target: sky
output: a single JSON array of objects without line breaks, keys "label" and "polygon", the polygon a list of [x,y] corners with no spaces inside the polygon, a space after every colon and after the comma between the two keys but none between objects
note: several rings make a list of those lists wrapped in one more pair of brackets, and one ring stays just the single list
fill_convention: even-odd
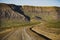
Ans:
[{"label": "sky", "polygon": [[0,0],[0,3],[6,3],[11,4],[22,5],[26,5],[39,6],[60,6],[60,0]]}]

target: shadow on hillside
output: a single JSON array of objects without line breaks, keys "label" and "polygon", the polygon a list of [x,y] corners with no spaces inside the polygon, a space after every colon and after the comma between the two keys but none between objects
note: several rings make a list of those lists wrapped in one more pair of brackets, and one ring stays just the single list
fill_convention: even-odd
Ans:
[{"label": "shadow on hillside", "polygon": [[36,32],[32,30],[32,28],[29,29],[32,31],[43,38],[47,40],[53,40],[43,35]]},{"label": "shadow on hillside", "polygon": [[9,5],[12,10],[17,12],[22,15],[26,17],[25,18],[26,21],[30,21],[30,17],[24,14],[24,11],[22,10],[22,6],[18,6],[14,5],[10,6],[12,5]]}]

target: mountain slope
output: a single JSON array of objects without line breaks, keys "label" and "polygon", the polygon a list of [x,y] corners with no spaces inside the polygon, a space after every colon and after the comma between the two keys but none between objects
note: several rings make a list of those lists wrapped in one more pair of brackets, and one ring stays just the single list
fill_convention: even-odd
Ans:
[{"label": "mountain slope", "polygon": [[[40,20],[47,21],[45,22],[49,21],[60,20],[60,7],[52,7],[54,6],[49,7],[45,7],[31,6],[26,6],[28,5],[24,6],[20,6],[12,4],[10,4],[0,3],[0,25],[4,25],[4,26],[8,25],[12,24],[11,25],[15,24],[13,25],[17,25],[24,24],[26,22],[39,22]],[[5,25],[5,24],[6,24],[7,25]]]},{"label": "mountain slope", "polygon": [[[43,19],[44,20],[48,21],[55,20],[59,20],[60,18],[60,14],[59,10],[60,12],[60,7],[50,6],[51,7],[47,6],[44,7],[40,6],[42,7],[34,6],[23,6],[24,12],[25,12],[27,16],[28,14],[31,18],[35,18],[33,17],[37,16]],[[58,17],[59,17],[59,18],[58,19]]]},{"label": "mountain slope", "polygon": [[22,10],[22,6],[17,6],[12,4],[8,5],[10,4],[0,4],[0,18],[3,19],[7,19],[5,18],[10,19],[17,19],[24,20],[25,18],[28,19],[28,15],[27,17]]}]

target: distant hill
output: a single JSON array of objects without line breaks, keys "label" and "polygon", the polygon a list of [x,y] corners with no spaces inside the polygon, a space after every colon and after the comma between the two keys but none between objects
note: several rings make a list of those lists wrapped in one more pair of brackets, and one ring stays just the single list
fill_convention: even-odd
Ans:
[{"label": "distant hill", "polygon": [[60,7],[52,6],[44,6],[46,7],[42,6],[23,6],[24,11],[26,14],[27,15],[28,15],[32,18],[37,16],[43,19],[44,20],[48,21],[55,20],[60,20]]},{"label": "distant hill", "polygon": [[[49,21],[56,20],[60,20],[60,7],[50,6],[51,7],[47,6],[49,7],[44,7],[40,6],[42,7],[38,6],[40,7],[36,6],[26,6],[28,5],[24,6],[11,4],[0,3],[0,23],[3,24],[3,20],[5,23],[7,20],[11,20],[11,21],[15,20],[16,23],[16,21],[20,22],[20,21],[24,23],[24,22],[37,21],[42,20]],[[9,22],[10,24],[10,21]]]}]

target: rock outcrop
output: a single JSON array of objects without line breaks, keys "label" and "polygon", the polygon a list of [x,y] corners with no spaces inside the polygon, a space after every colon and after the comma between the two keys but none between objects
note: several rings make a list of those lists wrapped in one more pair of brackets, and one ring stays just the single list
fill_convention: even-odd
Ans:
[{"label": "rock outcrop", "polygon": [[31,16],[32,18],[36,16],[37,16],[43,19],[44,20],[48,21],[55,20],[60,20],[60,7],[51,6],[45,7],[40,6],[42,7],[35,6],[37,7],[33,6],[23,6],[23,8],[27,15]]},{"label": "rock outcrop", "polygon": [[[44,7],[32,6],[21,6],[10,4],[8,4],[0,3],[0,19],[12,19],[17,20],[15,19],[20,20],[29,21],[33,19],[36,19],[34,20],[39,19],[41,20],[42,19],[47,21],[56,20],[60,20],[60,7],[52,7],[54,6],[48,7]],[[38,18],[38,17],[39,17],[40,18]]]},{"label": "rock outcrop", "polygon": [[20,20],[25,20],[26,18],[27,22],[29,18],[26,14],[25,16],[23,9],[22,11],[22,6],[12,5],[14,4],[8,4],[0,3],[0,19],[7,19]]}]

